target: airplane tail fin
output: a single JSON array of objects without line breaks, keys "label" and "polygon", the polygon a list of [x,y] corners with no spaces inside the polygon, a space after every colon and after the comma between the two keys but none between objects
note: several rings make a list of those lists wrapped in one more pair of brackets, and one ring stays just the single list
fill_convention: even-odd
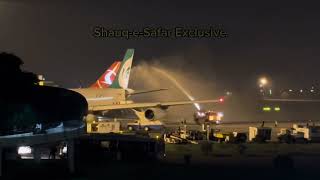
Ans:
[{"label": "airplane tail fin", "polygon": [[126,52],[122,62],[121,63],[120,71],[119,72],[115,78],[115,81],[111,84],[110,88],[127,89],[128,87],[129,82],[131,67],[132,63],[134,54],[134,49],[128,49]]},{"label": "airplane tail fin", "polygon": [[119,61],[115,61],[99,78],[95,83],[90,86],[92,88],[106,88],[110,87],[115,79],[120,68],[121,62]]}]

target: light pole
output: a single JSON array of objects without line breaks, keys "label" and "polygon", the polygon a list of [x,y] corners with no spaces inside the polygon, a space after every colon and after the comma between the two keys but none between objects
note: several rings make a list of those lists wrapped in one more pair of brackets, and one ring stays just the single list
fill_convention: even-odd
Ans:
[{"label": "light pole", "polygon": [[261,77],[259,80],[259,85],[260,91],[264,97],[265,94],[265,88],[269,83],[267,78],[265,77]]},{"label": "light pole", "polygon": [[263,87],[267,85],[268,83],[268,79],[265,77],[263,77],[259,79],[260,86]]}]

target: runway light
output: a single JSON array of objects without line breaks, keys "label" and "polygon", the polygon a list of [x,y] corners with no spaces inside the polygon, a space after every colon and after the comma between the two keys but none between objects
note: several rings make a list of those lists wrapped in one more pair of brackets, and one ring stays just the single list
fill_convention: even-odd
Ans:
[{"label": "runway light", "polygon": [[280,111],[280,107],[275,107],[274,110],[276,111]]},{"label": "runway light", "polygon": [[32,151],[30,146],[20,146],[18,149],[18,154],[20,155],[31,154]]},{"label": "runway light", "polygon": [[263,111],[271,111],[271,108],[269,107],[263,107]]}]

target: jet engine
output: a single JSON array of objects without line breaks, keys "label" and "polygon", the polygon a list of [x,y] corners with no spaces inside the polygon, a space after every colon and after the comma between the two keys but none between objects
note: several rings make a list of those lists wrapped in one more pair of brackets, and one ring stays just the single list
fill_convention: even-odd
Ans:
[{"label": "jet engine", "polygon": [[163,118],[166,114],[166,113],[165,109],[157,108],[148,108],[150,109],[146,109],[144,112],[145,119],[146,117],[149,120],[153,120]]}]

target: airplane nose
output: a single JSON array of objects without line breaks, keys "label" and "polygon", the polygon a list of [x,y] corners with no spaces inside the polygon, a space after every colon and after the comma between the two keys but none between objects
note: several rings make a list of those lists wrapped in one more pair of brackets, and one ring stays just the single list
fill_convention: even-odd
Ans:
[{"label": "airplane nose", "polygon": [[88,105],[86,99],[80,94],[76,92],[69,90],[61,88],[41,86],[35,86],[31,88],[27,88],[23,89],[23,93],[19,94],[13,99],[9,99],[5,102],[0,101],[0,111],[2,114],[2,118],[0,122],[0,135],[11,134],[17,132],[29,132],[36,124],[41,123],[44,128],[52,127],[62,122],[76,122],[80,125],[82,121],[84,116],[86,116],[88,109]]},{"label": "airplane nose", "polygon": [[83,117],[87,115],[88,109],[88,104],[85,98],[80,94],[71,90],[63,89],[61,92],[60,102],[60,106],[61,114],[62,114],[61,119],[64,121],[81,119],[81,121]]},{"label": "airplane nose", "polygon": [[45,123],[63,122],[68,121],[82,120],[87,113],[88,109],[88,105],[86,99],[80,94],[76,92],[66,89],[54,87],[50,87],[42,86],[35,92],[34,97],[33,104],[37,113],[40,122]]}]

